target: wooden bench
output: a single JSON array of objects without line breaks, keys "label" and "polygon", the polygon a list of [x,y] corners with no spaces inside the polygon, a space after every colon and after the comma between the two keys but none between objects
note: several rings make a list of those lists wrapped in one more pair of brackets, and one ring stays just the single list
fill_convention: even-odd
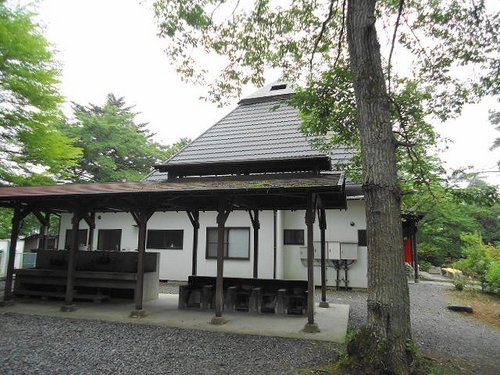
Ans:
[{"label": "wooden bench", "polygon": [[[293,314],[305,314],[307,306],[307,293],[308,285],[307,281],[297,280],[265,279],[241,278],[223,278],[224,307],[225,311],[246,311],[262,313]],[[189,308],[210,309],[215,308],[215,292],[216,278],[204,276],[189,276],[187,285],[179,286],[179,309],[185,309]]]}]

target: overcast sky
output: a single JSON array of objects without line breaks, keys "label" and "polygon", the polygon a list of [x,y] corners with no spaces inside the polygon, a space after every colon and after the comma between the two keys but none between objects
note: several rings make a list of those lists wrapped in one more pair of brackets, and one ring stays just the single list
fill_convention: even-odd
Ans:
[{"label": "overcast sky", "polygon": [[[45,35],[58,52],[56,56],[61,65],[62,73],[61,89],[68,102],[74,101],[84,105],[88,103],[103,104],[106,94],[111,92],[119,96],[124,96],[128,104],[134,104],[141,114],[140,121],[150,122],[150,129],[157,134],[157,140],[169,145],[182,137],[195,138],[227,113],[236,105],[236,101],[229,107],[219,108],[198,98],[206,93],[204,89],[183,83],[170,65],[164,52],[165,44],[156,36],[157,30],[152,11],[139,0],[41,0],[36,7],[40,23],[45,26]],[[493,100],[488,100],[478,105],[467,105],[461,118],[445,124],[436,124],[439,132],[453,141],[443,157],[449,167],[473,166],[476,171],[497,171],[496,161],[500,159],[500,149],[493,152],[489,150],[494,138],[500,135],[488,121],[488,110],[499,104]],[[500,184],[500,173],[488,173],[488,180],[492,183]],[[245,90],[244,95],[249,94],[256,89],[250,87]]]}]

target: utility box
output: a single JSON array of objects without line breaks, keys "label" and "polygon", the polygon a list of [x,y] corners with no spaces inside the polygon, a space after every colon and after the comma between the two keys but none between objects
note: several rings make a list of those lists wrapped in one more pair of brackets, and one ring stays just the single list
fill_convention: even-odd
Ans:
[{"label": "utility box", "polygon": [[328,248],[327,259],[332,260],[336,260],[340,259],[340,242],[328,242]]},{"label": "utility box", "polygon": [[340,243],[340,257],[341,259],[350,260],[357,260],[358,258],[358,247],[357,243]]},{"label": "utility box", "polygon": [[315,243],[314,246],[314,259],[321,259],[321,243]]}]

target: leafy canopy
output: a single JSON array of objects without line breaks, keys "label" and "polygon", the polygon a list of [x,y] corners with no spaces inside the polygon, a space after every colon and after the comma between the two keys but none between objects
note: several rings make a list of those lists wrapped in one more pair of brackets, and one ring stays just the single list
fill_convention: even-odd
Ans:
[{"label": "leafy canopy", "polygon": [[149,173],[153,165],[168,158],[188,143],[188,139],[182,139],[177,143],[169,147],[158,144],[152,140],[153,134],[146,128],[147,124],[137,123],[135,118],[137,113],[133,111],[133,107],[126,106],[124,98],[108,94],[106,103],[102,106],[91,104],[84,106],[74,103],[73,107],[75,120],[61,129],[68,136],[76,140],[76,145],[82,148],[84,152],[77,165],[71,168],[73,182],[99,182],[136,181],[141,179]]},{"label": "leafy canopy", "polygon": [[[242,86],[250,83],[259,86],[264,84],[266,73],[271,71],[293,82],[302,82],[304,87],[296,96],[294,103],[301,111],[304,120],[303,131],[310,136],[318,136],[313,142],[325,151],[343,144],[360,151],[352,76],[349,64],[345,30],[346,2],[333,0],[322,2],[310,0],[286,1],[259,0],[252,2],[209,0],[156,0],[155,7],[160,37],[167,39],[167,50],[172,62],[184,79],[209,86],[208,98],[224,105],[228,98],[241,95]],[[498,95],[500,84],[500,63],[498,49],[498,37],[499,13],[487,8],[484,1],[472,2],[461,0],[431,1],[404,1],[386,0],[377,2],[377,26],[381,35],[384,71],[390,99],[392,119],[395,141],[401,146],[397,152],[403,189],[410,190],[439,179],[443,171],[438,160],[434,156],[438,139],[430,123],[432,119],[444,120],[458,115],[465,103],[476,101],[486,95]],[[205,55],[216,56],[221,68],[217,76],[206,70]],[[359,154],[350,168],[359,172]]]},{"label": "leafy canopy", "polygon": [[73,146],[70,139],[57,130],[57,125],[63,120],[59,107],[63,100],[57,89],[59,72],[48,42],[32,19],[32,14],[21,8],[11,9],[0,1],[0,184],[46,184],[65,178],[64,171],[68,165],[73,165],[81,150]]},{"label": "leafy canopy", "polygon": [[[417,193],[406,196],[402,206],[407,210],[424,212],[425,216],[420,225],[418,238],[419,242],[419,258],[438,266],[450,263],[461,258],[465,255],[465,243],[462,238],[463,233],[478,233],[486,244],[500,245],[500,223],[497,218],[500,213],[500,205],[497,188],[482,181],[473,176],[465,174],[451,176],[447,185],[434,185],[431,190],[425,189]],[[468,185],[463,187],[464,182]]]}]

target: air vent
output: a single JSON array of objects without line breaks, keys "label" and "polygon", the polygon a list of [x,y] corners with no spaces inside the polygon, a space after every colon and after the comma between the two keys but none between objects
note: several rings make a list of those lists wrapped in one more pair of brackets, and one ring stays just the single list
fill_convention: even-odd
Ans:
[{"label": "air vent", "polygon": [[271,87],[270,91],[274,91],[286,89],[287,85],[285,84],[278,84],[280,85],[275,85]]}]

